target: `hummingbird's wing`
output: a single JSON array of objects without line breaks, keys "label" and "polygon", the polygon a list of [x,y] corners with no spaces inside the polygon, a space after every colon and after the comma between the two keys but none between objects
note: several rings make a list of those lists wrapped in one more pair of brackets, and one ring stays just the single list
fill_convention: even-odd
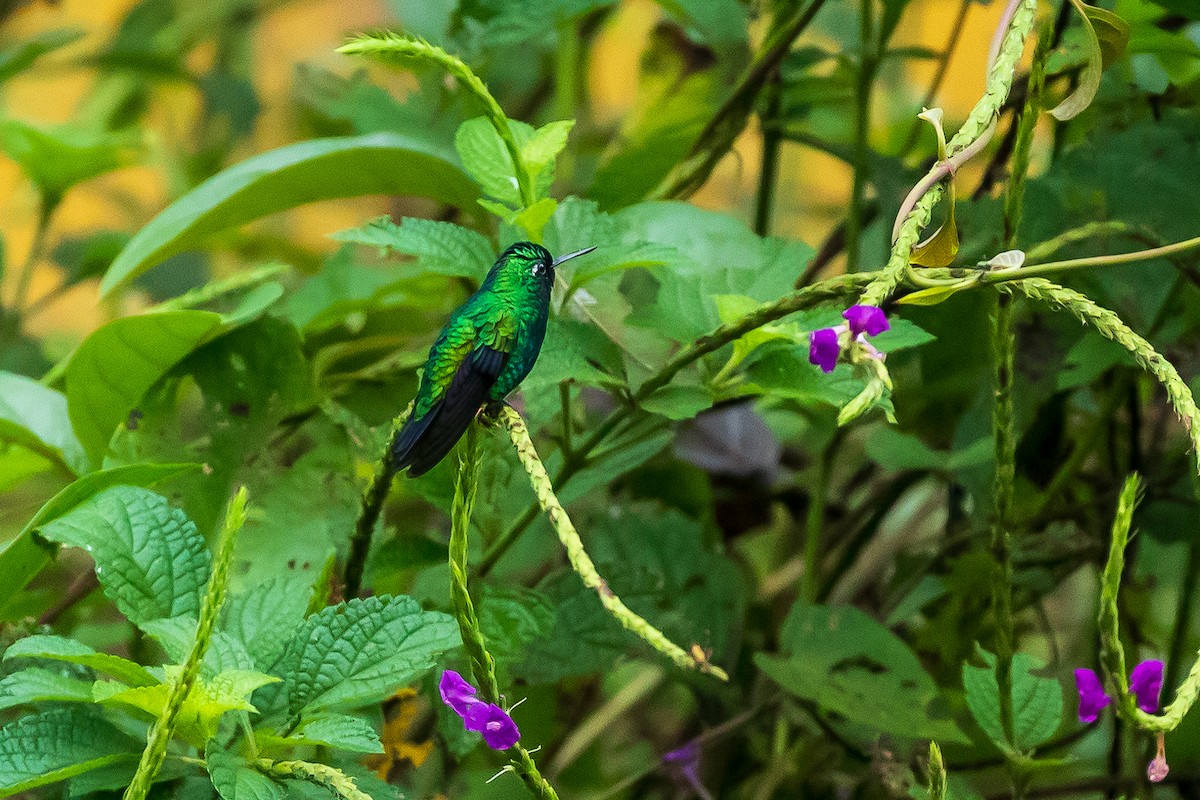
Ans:
[{"label": "hummingbird's wing", "polygon": [[393,463],[397,471],[407,468],[409,477],[416,477],[426,472],[443,459],[455,445],[489,397],[490,390],[508,362],[513,340],[512,335],[496,335],[496,329],[507,327],[490,325],[480,331],[474,347],[465,356],[454,373],[449,385],[435,405],[419,420],[410,419],[402,428],[392,445]]}]

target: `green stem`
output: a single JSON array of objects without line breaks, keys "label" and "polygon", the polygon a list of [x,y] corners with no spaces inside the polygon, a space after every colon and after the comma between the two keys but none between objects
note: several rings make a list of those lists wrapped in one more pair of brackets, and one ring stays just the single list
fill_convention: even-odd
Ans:
[{"label": "green stem", "polygon": [[1007,28],[1003,31],[997,57],[989,69],[985,93],[963,124],[947,144],[948,158],[934,166],[926,177],[920,181],[902,205],[894,230],[892,251],[885,267],[875,274],[875,279],[862,295],[860,303],[878,306],[887,300],[902,281],[914,246],[919,242],[921,233],[931,220],[933,208],[944,192],[941,182],[951,176],[957,167],[979,151],[989,140],[1000,112],[1009,94],[1024,47],[1026,38],[1033,26],[1038,0],[1010,0],[1012,13]]},{"label": "green stem", "polygon": [[859,250],[862,222],[862,210],[870,168],[869,157],[870,109],[872,93],[877,67],[877,58],[874,49],[874,0],[861,0],[860,9],[859,42],[860,53],[855,96],[855,131],[853,151],[853,179],[846,228],[846,246],[847,270],[851,272],[860,271]]},{"label": "green stem", "polygon": [[1170,256],[1200,248],[1200,236],[1158,247],[1127,253],[1086,257],[1052,262],[1012,269],[997,270],[986,274],[983,280],[986,284],[1029,278],[1041,278],[1052,276],[1082,268],[1122,265],[1157,258]]},{"label": "green stem", "polygon": [[[950,34],[945,46],[939,55],[936,70],[921,104],[923,108],[933,108],[939,92],[948,72],[948,65],[958,45],[965,27],[964,23],[968,12],[975,0],[961,0],[958,11],[952,24]],[[923,124],[920,119],[911,126],[908,135],[898,154],[901,157],[907,156],[918,141]]]},{"label": "green stem", "polygon": [[259,267],[239,272],[225,278],[213,281],[158,304],[148,310],[159,311],[195,308],[242,289],[256,286],[290,271],[290,266],[283,264],[268,264]]},{"label": "green stem", "polygon": [[[554,97],[555,119],[566,120],[575,118],[579,114],[578,91],[580,79],[579,68],[581,55],[579,18],[571,18],[558,25],[558,45],[555,52],[555,93]],[[555,168],[556,177],[561,187],[570,187],[573,183],[575,167],[574,154],[569,146],[559,154]]]},{"label": "green stem", "polygon": [[547,515],[565,549],[570,563],[585,585],[596,592],[601,604],[622,626],[639,636],[657,651],[682,668],[694,669],[727,681],[728,675],[720,668],[714,665],[694,645],[690,653],[672,642],[660,631],[625,605],[600,575],[584,548],[578,533],[555,494],[551,480],[535,449],[524,421],[516,411],[506,404],[500,411],[500,420],[508,432],[521,463],[528,475],[539,505]]},{"label": "green stem", "polygon": [[777,123],[781,108],[781,92],[777,72],[772,78],[766,88],[768,95],[765,111],[760,121],[762,141],[762,161],[756,199],[754,229],[759,236],[767,236],[770,232],[772,212],[777,181],[782,132]]},{"label": "green stem", "polygon": [[1011,669],[1015,640],[1012,606],[1012,588],[1013,572],[1011,520],[1015,471],[1015,440],[1013,420],[1012,379],[1014,348],[1012,332],[1012,297],[997,295],[993,318],[992,336],[994,356],[994,401],[993,405],[994,467],[993,504],[990,547],[995,564],[991,593],[992,607],[995,626],[996,677],[999,693],[1001,723],[1009,743],[1014,742]]},{"label": "green stem", "polygon": [[804,569],[801,590],[801,596],[810,603],[816,603],[822,583],[822,578],[819,564],[822,551],[822,536],[826,510],[826,497],[828,490],[829,476],[841,431],[840,427],[829,445],[823,450],[816,466],[817,474],[809,493],[809,502],[806,514],[804,554]]},{"label": "green stem", "polygon": [[534,186],[528,166],[517,144],[509,121],[503,110],[480,78],[460,59],[430,43],[391,33],[382,33],[358,37],[337,49],[340,53],[364,55],[384,60],[414,58],[428,60],[437,64],[462,83],[484,106],[487,116],[500,138],[511,158],[523,205],[529,208],[535,201]]},{"label": "green stem", "polygon": [[479,457],[477,423],[471,423],[463,442],[455,482],[455,488],[451,514],[451,531],[448,550],[452,607],[459,626],[464,647],[482,699],[489,703],[498,703],[500,699],[494,660],[486,648],[481,628],[468,588],[468,548],[470,521],[475,499],[481,462]]},{"label": "green stem", "polygon": [[945,800],[947,789],[947,775],[940,748],[936,743],[931,741],[929,751],[928,781],[929,793],[929,800]]},{"label": "green stem", "polygon": [[44,196],[40,201],[38,217],[33,239],[27,256],[19,272],[12,302],[12,308],[20,313],[26,310],[28,294],[36,268],[44,256],[47,245],[50,220],[59,203],[54,197]]},{"label": "green stem", "polygon": [[361,589],[365,566],[374,532],[392,483],[397,473],[391,457],[391,443],[412,411],[413,405],[411,402],[407,409],[391,422],[391,434],[388,438],[388,445],[379,460],[371,480],[363,495],[355,528],[350,538],[347,558],[343,576],[343,596],[348,599],[358,596]]},{"label": "green stem", "polygon": [[[451,513],[451,533],[449,547],[450,592],[453,610],[481,699],[486,702],[495,704],[501,701],[495,670],[495,660],[487,649],[482,630],[468,587],[468,549],[469,531],[481,464],[478,446],[478,423],[472,423],[469,427],[463,444],[455,480],[455,490]],[[531,756],[520,744],[512,748],[510,767],[519,775],[536,797],[546,800],[557,800],[557,793],[541,774]]]},{"label": "green stem", "polygon": [[370,796],[358,788],[353,778],[331,766],[299,760],[287,761],[272,761],[268,759],[259,759],[253,764],[259,771],[273,778],[284,780],[302,780],[327,789],[342,800],[373,800]]},{"label": "green stem", "polygon": [[234,541],[246,518],[247,491],[243,486],[231,500],[218,542],[216,555],[201,609],[194,642],[184,663],[170,687],[162,714],[150,727],[147,737],[148,741],[136,771],[123,796],[124,800],[144,800],[161,767],[181,709],[197,678],[202,661],[210,643],[219,612],[224,602],[232,559]]}]

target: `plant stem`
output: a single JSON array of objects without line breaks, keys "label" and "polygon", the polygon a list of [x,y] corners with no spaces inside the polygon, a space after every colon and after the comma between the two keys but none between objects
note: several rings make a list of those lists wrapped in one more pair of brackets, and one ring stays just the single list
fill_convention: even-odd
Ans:
[{"label": "plant stem", "polygon": [[388,444],[378,462],[370,483],[364,492],[354,530],[350,538],[348,554],[343,576],[343,596],[348,599],[358,596],[374,531],[394,478],[397,473],[391,455],[391,444],[412,411],[414,404],[410,403],[407,409],[391,422],[391,434],[388,438]]},{"label": "plant stem", "polygon": [[396,34],[385,33],[358,37],[337,49],[341,53],[364,55],[384,60],[411,58],[425,59],[436,63],[466,87],[484,106],[488,118],[509,154],[523,205],[529,208],[535,201],[535,192],[529,168],[518,146],[509,121],[502,108],[480,78],[460,59],[430,43]]},{"label": "plant stem", "polygon": [[1014,742],[1012,697],[1011,666],[1015,643],[1012,603],[1013,568],[1010,527],[1012,516],[1013,485],[1015,480],[1015,446],[1012,392],[1013,350],[1011,297],[997,295],[993,318],[992,336],[994,357],[994,378],[993,429],[995,466],[993,488],[993,505],[990,548],[995,562],[991,596],[995,628],[996,676],[999,693],[1001,723],[1007,739],[1010,743]]},{"label": "plant stem", "polygon": [[481,462],[479,457],[477,423],[472,422],[461,446],[460,458],[456,474],[451,516],[451,531],[448,550],[450,579],[450,591],[454,615],[458,623],[464,647],[482,700],[489,703],[498,703],[500,698],[495,672],[495,662],[486,648],[481,628],[468,588],[468,547],[470,520],[474,504]]},{"label": "plant stem", "polygon": [[810,603],[816,603],[822,583],[822,575],[819,567],[829,479],[833,458],[842,429],[839,428],[832,441],[824,448],[816,465],[817,475],[810,488],[808,507],[806,513],[804,555],[804,568],[800,596]]},{"label": "plant stem", "polygon": [[1200,248],[1200,236],[1158,247],[1127,253],[1086,257],[1052,262],[1012,269],[997,270],[988,273],[982,281],[986,283],[997,283],[1009,280],[1015,280],[1053,276],[1080,268],[1121,265],[1146,260],[1174,255]]},{"label": "plant stem", "polygon": [[855,133],[853,151],[853,178],[846,227],[846,242],[847,272],[860,272],[859,249],[865,188],[870,170],[870,157],[869,144],[871,99],[878,61],[877,55],[874,51],[874,0],[861,0],[859,34],[859,65],[857,77],[855,99]]},{"label": "plant stem", "polygon": [[698,647],[693,647],[690,653],[669,640],[663,633],[627,606],[613,591],[601,576],[584,548],[578,533],[555,494],[551,480],[535,449],[524,421],[510,406],[505,405],[500,410],[499,419],[507,430],[522,465],[528,475],[539,505],[547,515],[565,549],[570,563],[585,585],[596,592],[601,604],[623,627],[639,636],[653,648],[681,668],[694,669],[722,680],[729,680],[725,671],[711,663],[708,659],[697,654]]},{"label": "plant stem", "polygon": [[216,625],[217,618],[225,598],[233,552],[234,541],[246,518],[247,490],[242,486],[230,502],[218,541],[217,550],[200,613],[195,637],[187,658],[170,686],[163,712],[148,730],[148,740],[137,769],[124,794],[124,800],[144,800],[161,767],[181,709],[193,687]]},{"label": "plant stem", "polygon": [[[574,119],[578,113],[579,64],[581,56],[579,23],[575,17],[560,23],[558,27],[558,45],[555,52],[555,82],[554,107],[556,120]],[[556,177],[561,187],[570,187],[573,183],[575,164],[574,155],[571,148],[567,147],[559,155],[555,167]]]},{"label": "plant stem", "polygon": [[[948,71],[948,66],[961,38],[967,13],[975,0],[961,0],[959,8],[951,27],[951,32],[944,48],[939,56],[936,70],[922,102],[922,108],[932,108]],[[912,126],[906,139],[899,152],[900,157],[906,156],[917,143],[923,123],[918,119]]]},{"label": "plant stem", "polygon": [[58,204],[58,200],[43,195],[39,203],[39,211],[33,239],[27,256],[18,274],[16,286],[12,301],[12,308],[18,313],[22,313],[26,310],[28,294],[36,268],[44,256],[48,241],[49,226],[50,220]]},{"label": "plant stem", "polygon": [[777,181],[782,132],[777,124],[781,107],[781,93],[779,75],[775,72],[766,87],[767,98],[765,110],[760,120],[762,144],[762,160],[756,199],[754,229],[759,236],[766,236],[770,234],[772,212]]}]

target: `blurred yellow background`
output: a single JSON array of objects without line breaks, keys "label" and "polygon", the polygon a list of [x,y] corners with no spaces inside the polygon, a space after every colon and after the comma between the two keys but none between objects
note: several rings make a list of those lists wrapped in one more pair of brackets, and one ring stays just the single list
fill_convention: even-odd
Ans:
[{"label": "blurred yellow background", "polygon": [[[289,143],[292,137],[290,90],[297,64],[314,63],[344,74],[359,65],[333,52],[349,33],[395,24],[383,0],[312,0],[285,4],[265,18],[255,38],[257,81],[262,108],[254,134],[235,156],[241,158]],[[90,73],[60,66],[91,53],[108,40],[134,0],[62,0],[56,3],[36,2],[18,11],[8,22],[8,39],[14,40],[54,28],[76,26],[88,34],[6,85],[5,114],[41,124],[68,121],[93,83]],[[160,91],[150,114],[152,139],[142,163],[90,181],[69,193],[52,223],[51,240],[104,228],[135,230],[155,215],[170,200],[164,171],[156,161],[154,141],[185,142],[199,114],[200,93],[179,83]],[[844,214],[852,176],[848,166],[812,149],[784,142],[782,151],[773,231],[817,245]],[[652,0],[624,0],[600,33],[590,57],[588,97],[598,121],[615,121],[628,111],[635,95],[639,60],[648,35],[663,12]],[[948,120],[961,119],[982,93],[987,46],[1001,9],[995,2],[988,6],[972,4],[936,104],[946,109]],[[752,124],[693,201],[705,207],[729,211],[748,221],[751,216],[762,140]],[[385,197],[318,203],[272,221],[300,244],[330,250],[335,244],[326,235],[387,211]],[[13,264],[21,264],[30,246],[38,207],[38,195],[13,162],[0,155],[0,180],[8,270],[4,294],[12,294]],[[97,303],[95,281],[81,285],[45,307],[27,324],[33,334],[73,340],[96,327],[104,314],[120,313]],[[960,4],[954,0],[920,0],[908,7],[892,47],[923,46],[939,52],[945,44]],[[933,61],[910,60],[905,63],[915,95],[923,93],[936,68]],[[30,297],[37,298],[59,283],[57,268],[43,263],[37,272]],[[193,53],[193,69],[202,70],[214,54],[203,46]],[[877,92],[874,101],[881,109],[890,99]],[[932,134],[921,145],[932,153]]]}]

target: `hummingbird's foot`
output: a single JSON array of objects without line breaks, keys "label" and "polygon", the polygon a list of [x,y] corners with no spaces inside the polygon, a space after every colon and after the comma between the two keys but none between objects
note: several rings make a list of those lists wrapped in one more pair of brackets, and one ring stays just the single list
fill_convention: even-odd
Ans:
[{"label": "hummingbird's foot", "polygon": [[502,400],[491,400],[484,405],[477,418],[481,424],[487,427],[497,427],[500,415],[506,403]]}]

